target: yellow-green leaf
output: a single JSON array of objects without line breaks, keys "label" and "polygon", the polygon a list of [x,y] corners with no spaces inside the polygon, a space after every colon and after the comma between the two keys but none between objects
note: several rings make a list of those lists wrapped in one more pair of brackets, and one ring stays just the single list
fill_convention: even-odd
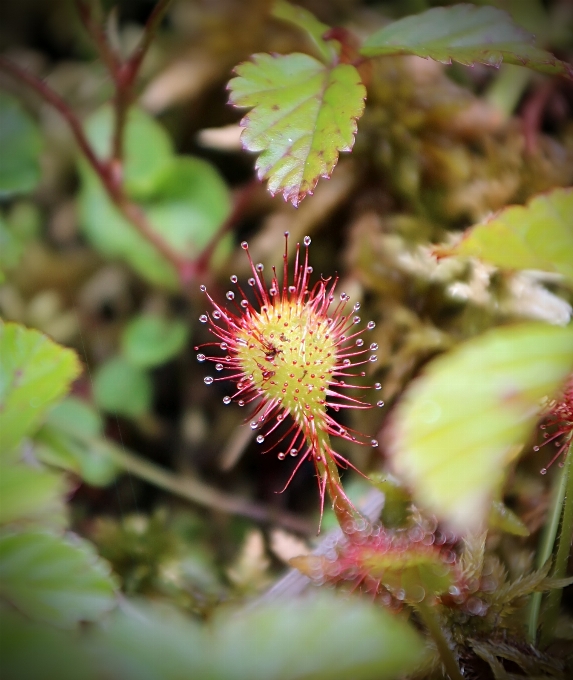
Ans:
[{"label": "yellow-green leaf", "polygon": [[481,528],[489,515],[492,498],[503,482],[505,468],[534,426],[541,398],[554,394],[573,368],[573,327],[563,328],[534,323],[529,323],[495,329],[465,343],[430,363],[422,376],[412,384],[397,407],[388,430],[388,448],[396,472],[411,488],[416,502],[433,512],[455,529],[464,532]]},{"label": "yellow-green leaf", "polygon": [[72,350],[59,346],[42,333],[36,330],[26,328],[18,324],[0,322],[0,453],[12,451],[24,436],[33,432],[39,425],[48,408],[66,393],[71,383],[80,373],[80,366],[77,356]]},{"label": "yellow-green leaf", "polygon": [[296,206],[307,194],[312,193],[320,177],[329,177],[338,161],[339,151],[350,151],[353,147],[357,121],[363,113],[366,92],[356,68],[348,64],[327,65],[305,54],[295,53],[286,56],[265,54],[254,54],[251,61],[239,65],[236,70],[237,76],[229,82],[230,102],[237,107],[255,107],[240,121],[243,127],[242,142],[247,150],[261,152],[256,163],[259,179],[268,179],[268,188],[273,195],[281,191],[285,199]]},{"label": "yellow-green leaf", "polygon": [[573,188],[558,188],[547,193],[536,196],[525,206],[511,206],[503,210],[488,221],[470,228],[459,245],[445,253],[449,254],[477,257],[500,267],[515,269],[537,269],[559,273],[573,282]]}]

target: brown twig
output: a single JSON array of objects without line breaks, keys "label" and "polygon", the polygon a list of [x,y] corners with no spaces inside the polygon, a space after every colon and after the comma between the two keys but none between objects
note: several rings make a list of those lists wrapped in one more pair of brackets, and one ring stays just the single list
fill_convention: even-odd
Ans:
[{"label": "brown twig", "polygon": [[[111,47],[103,29],[101,23],[101,8],[99,4],[99,0],[92,0],[89,3],[84,0],[76,0],[76,6],[78,14],[86,31],[93,41],[99,55],[112,77],[116,80],[117,72],[120,66],[120,58]],[[95,3],[97,10],[97,16],[95,16],[92,7]]]}]

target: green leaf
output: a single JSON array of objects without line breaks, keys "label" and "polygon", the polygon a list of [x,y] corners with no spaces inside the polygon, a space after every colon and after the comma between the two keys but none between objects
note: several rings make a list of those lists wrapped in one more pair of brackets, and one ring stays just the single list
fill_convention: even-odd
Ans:
[{"label": "green leaf", "polygon": [[228,680],[238,679],[263,680],[310,679],[314,680],[383,679],[401,677],[414,669],[423,657],[424,644],[415,631],[404,621],[369,603],[356,599],[345,600],[325,595],[290,601],[281,601],[217,619],[214,625],[214,636],[217,662],[220,669],[219,676]]},{"label": "green leaf", "polygon": [[309,11],[299,6],[291,4],[282,0],[275,0],[272,9],[272,15],[276,18],[292,24],[304,31],[308,36],[312,42],[322,60],[326,63],[332,63],[338,56],[337,41],[325,41],[322,37],[331,27],[322,23]]},{"label": "green leaf", "polygon": [[81,637],[43,625],[30,622],[12,611],[0,609],[0,653],[3,677],[24,680],[102,680],[98,670],[82,647]]},{"label": "green leaf", "polygon": [[[153,118],[139,108],[131,107],[126,120],[124,143],[124,154],[125,160],[123,169],[126,192],[135,198],[145,198],[154,190],[173,158],[173,150],[169,135]],[[104,161],[111,155],[114,132],[114,113],[112,105],[106,105],[89,117],[85,127],[87,136],[98,156]]]},{"label": "green leaf", "polygon": [[488,521],[489,526],[511,534],[524,537],[529,536],[530,533],[527,527],[515,513],[511,510],[501,501],[493,501]]},{"label": "green leaf", "polygon": [[103,432],[104,425],[100,416],[94,408],[84,400],[73,396],[69,396],[52,408],[48,414],[46,421],[49,425],[71,436],[84,439],[87,438],[94,438],[100,436]]},{"label": "green leaf", "polygon": [[0,453],[13,450],[25,435],[30,434],[36,429],[47,410],[57,400],[65,394],[71,383],[80,373],[80,365],[76,354],[71,350],[63,348],[38,331],[29,329],[14,323],[5,323],[0,320]]},{"label": "green leaf", "polygon": [[573,78],[573,70],[571,66],[557,59],[552,54],[533,46],[534,36],[515,24],[507,13],[494,7],[460,4],[454,6],[433,8],[415,16],[410,16],[390,24],[369,37],[362,46],[360,53],[367,57],[404,54],[429,58],[448,64],[454,61],[467,65],[478,63],[499,66],[502,61],[549,73],[561,73]]},{"label": "green leaf", "polygon": [[18,533],[3,533],[0,537],[0,598],[32,620],[45,622],[63,628],[72,627],[79,622],[95,620],[114,605],[115,585],[109,574],[109,568],[95,553],[91,544],[73,535],[62,537],[46,532],[29,531]]},{"label": "green leaf", "polygon": [[0,198],[4,198],[33,190],[39,181],[40,177],[39,157],[42,146],[42,141],[39,130],[35,122],[22,107],[17,99],[4,92],[0,92],[0,148],[2,152],[2,160],[0,164]]},{"label": "green leaf", "polygon": [[[228,189],[219,174],[208,162],[188,156],[172,158],[142,205],[151,223],[166,242],[182,255],[192,258],[197,257],[213,237],[230,212],[230,199]],[[179,287],[179,278],[172,265],[145,239],[134,228],[118,211],[108,198],[98,178],[83,162],[80,166],[82,181],[79,206],[81,228],[94,247],[107,258],[123,258],[144,278],[153,285],[174,290]],[[231,244],[228,240],[215,255],[224,256],[229,252]]]},{"label": "green leaf", "polygon": [[1,462],[0,467],[0,524],[6,524],[14,521],[43,519],[47,516],[55,517],[61,514],[63,497],[66,491],[66,486],[63,477],[40,469],[32,468],[20,463]]},{"label": "green leaf", "polygon": [[150,368],[164,363],[179,353],[185,345],[188,339],[188,326],[180,320],[169,320],[154,314],[142,314],[132,319],[124,330],[121,340],[122,353],[129,362],[142,368]]},{"label": "green leaf", "polygon": [[465,343],[430,363],[422,376],[412,383],[396,409],[388,431],[388,450],[391,455],[395,472],[411,487],[416,503],[428,509],[460,532],[480,530],[489,515],[492,498],[503,482],[505,467],[534,427],[541,398],[554,394],[573,367],[573,328],[561,328],[532,323],[495,329]]},{"label": "green leaf", "polygon": [[109,360],[98,368],[94,380],[94,398],[99,407],[111,413],[135,418],[147,412],[150,408],[152,396],[152,386],[151,381],[147,373],[138,367],[133,365],[123,358],[118,356]]},{"label": "green leaf", "polygon": [[287,56],[260,54],[252,55],[252,61],[241,64],[236,69],[237,76],[229,82],[230,102],[237,107],[254,107],[252,111],[242,119],[242,143],[248,151],[262,152],[256,163],[259,179],[268,179],[268,188],[273,195],[279,192],[296,207],[308,193],[312,193],[320,177],[330,177],[337,162],[340,151],[350,151],[353,147],[357,121],[363,113],[366,92],[356,68],[348,64],[326,65],[307,55],[296,53]]},{"label": "green leaf", "polygon": [[526,206],[509,206],[484,223],[476,225],[467,231],[463,240],[455,248],[444,250],[444,254],[450,255],[473,256],[489,262],[500,267],[515,269],[537,269],[559,273],[573,282],[573,188],[559,188],[532,198]]},{"label": "green leaf", "polygon": [[187,678],[218,680],[219,676],[215,675],[209,667],[216,654],[202,628],[172,609],[140,603],[129,604],[113,612],[106,624],[94,631],[87,645],[92,656],[94,665],[99,669],[101,678],[115,678],[123,680],[180,680]]}]

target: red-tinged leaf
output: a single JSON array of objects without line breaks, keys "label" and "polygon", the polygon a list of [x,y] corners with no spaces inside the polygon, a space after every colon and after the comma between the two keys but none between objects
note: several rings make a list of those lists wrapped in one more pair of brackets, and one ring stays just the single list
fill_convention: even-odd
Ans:
[{"label": "red-tinged leaf", "polygon": [[268,188],[273,195],[280,192],[296,206],[308,193],[312,193],[320,177],[330,177],[337,162],[340,151],[350,151],[353,147],[357,119],[362,115],[366,93],[357,70],[349,64],[326,65],[307,55],[297,53],[285,56],[264,54],[255,54],[250,61],[239,65],[236,70],[238,76],[229,82],[230,102],[237,107],[255,107],[241,122],[243,147],[250,151],[261,152],[256,164],[259,179],[268,179]]},{"label": "red-tinged leaf", "polygon": [[482,63],[497,66],[504,62],[520,65],[543,72],[564,74],[573,79],[573,66],[559,60],[552,54],[534,46],[534,36],[514,23],[507,13],[491,6],[478,7],[468,4],[434,8],[420,14],[404,18],[389,25],[371,35],[365,42],[360,51],[363,56],[371,57],[404,54],[429,58],[448,64],[454,61],[467,65]]}]

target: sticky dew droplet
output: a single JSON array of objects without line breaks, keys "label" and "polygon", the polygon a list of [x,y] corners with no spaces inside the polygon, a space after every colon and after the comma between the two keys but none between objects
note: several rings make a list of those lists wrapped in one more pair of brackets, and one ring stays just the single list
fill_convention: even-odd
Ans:
[{"label": "sticky dew droplet", "polygon": [[206,292],[206,290],[207,290],[205,285],[200,285],[200,291],[202,292]]},{"label": "sticky dew droplet", "polygon": [[210,376],[206,376],[205,378],[204,376],[204,383],[207,385],[209,385],[213,383],[214,379]]},{"label": "sticky dew droplet", "polygon": [[208,316],[205,314],[204,314],[199,317],[199,321],[202,323],[207,323],[208,319]]},{"label": "sticky dew droplet", "polygon": [[265,439],[263,435],[258,435],[256,438],[256,442],[260,444],[262,444],[263,443]]},{"label": "sticky dew droplet", "polygon": [[304,237],[303,242],[305,246],[309,246],[311,243],[311,237],[307,235],[307,236]]},{"label": "sticky dew droplet", "polygon": [[376,407],[380,407],[380,408],[384,406],[384,402],[383,400],[379,400],[376,405],[378,406]]},{"label": "sticky dew droplet", "polygon": [[377,382],[378,383],[375,383],[373,387],[374,387],[375,390],[380,390],[382,387],[381,383]]},{"label": "sticky dew droplet", "polygon": [[235,275],[231,275],[230,280],[231,282],[236,284],[238,280],[238,277]]},{"label": "sticky dew droplet", "polygon": [[248,248],[248,243],[247,241],[243,241],[242,243],[241,241],[241,248],[245,250],[249,249]]},{"label": "sticky dew droplet", "polygon": [[235,296],[234,292],[232,291],[227,291],[226,296],[227,299],[229,300],[233,300]]},{"label": "sticky dew droplet", "polygon": [[200,362],[204,362],[206,360],[206,356],[203,354],[198,354],[197,357],[197,361]]},{"label": "sticky dew droplet", "polygon": [[225,405],[226,405],[230,404],[232,400],[231,397],[227,396],[224,396],[222,400]]},{"label": "sticky dew droplet", "polygon": [[370,321],[369,323],[368,321],[367,328],[370,330],[374,329],[376,325],[374,321]]}]

